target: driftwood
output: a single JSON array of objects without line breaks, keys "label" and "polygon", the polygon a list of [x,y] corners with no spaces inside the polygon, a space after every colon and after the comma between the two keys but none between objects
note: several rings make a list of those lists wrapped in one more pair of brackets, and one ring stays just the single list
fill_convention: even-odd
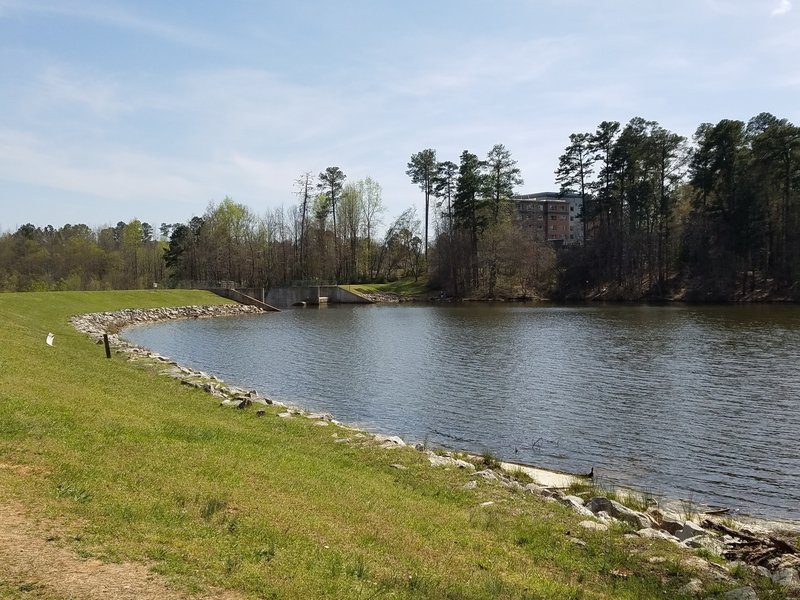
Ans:
[{"label": "driftwood", "polygon": [[726,543],[726,548],[722,555],[729,560],[738,560],[758,566],[773,567],[776,563],[783,562],[784,558],[792,557],[795,561],[800,562],[800,550],[789,542],[771,535],[759,536],[749,531],[738,530],[707,519],[701,524],[704,528],[717,531],[729,536],[733,539]]}]

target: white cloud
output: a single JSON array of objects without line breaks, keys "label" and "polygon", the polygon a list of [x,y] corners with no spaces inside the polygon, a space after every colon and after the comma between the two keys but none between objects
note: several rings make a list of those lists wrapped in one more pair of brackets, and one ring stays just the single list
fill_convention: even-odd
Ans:
[{"label": "white cloud", "polygon": [[86,20],[138,32],[174,43],[188,46],[205,47],[217,47],[216,42],[207,34],[194,30],[143,17],[118,5],[107,3],[78,3],[65,1],[53,2],[45,0],[0,0],[0,16],[13,13],[29,13],[43,15],[53,15]]},{"label": "white cloud", "polygon": [[792,4],[790,0],[781,0],[778,6],[771,13],[773,17],[777,16],[781,16],[786,14],[792,10]]}]

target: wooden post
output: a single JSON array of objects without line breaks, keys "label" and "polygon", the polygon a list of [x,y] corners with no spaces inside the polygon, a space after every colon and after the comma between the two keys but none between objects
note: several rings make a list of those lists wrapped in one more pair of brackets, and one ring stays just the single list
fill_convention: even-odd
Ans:
[{"label": "wooden post", "polygon": [[109,343],[108,334],[104,332],[103,337],[103,338],[106,356],[107,360],[111,358],[111,352]]}]

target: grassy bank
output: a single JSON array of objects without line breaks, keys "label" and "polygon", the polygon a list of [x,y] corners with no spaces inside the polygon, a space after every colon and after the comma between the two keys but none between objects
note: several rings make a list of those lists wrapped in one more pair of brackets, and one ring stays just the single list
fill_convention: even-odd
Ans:
[{"label": "grassy bank", "polygon": [[[109,561],[141,561],[167,577],[174,587],[194,593],[214,587],[238,590],[246,598],[682,598],[677,590],[695,575],[670,543],[626,538],[622,525],[604,533],[579,528],[580,519],[564,507],[484,481],[474,490],[463,489],[468,472],[432,468],[423,454],[410,449],[384,450],[354,432],[297,418],[280,418],[271,406],[260,419],[253,410],[223,410],[211,396],[158,375],[156,370],[127,362],[119,354],[107,361],[100,346],[70,329],[69,315],[123,308],[219,303],[224,300],[203,292],[144,291],[128,292],[0,294],[0,502],[25,504],[31,519],[59,524],[57,542],[79,553]],[[1,580],[0,591],[26,599],[26,591]],[[55,333],[55,347],[45,345],[47,331]],[[722,589],[721,584],[708,584],[708,597]],[[281,318],[273,314],[252,318]]]},{"label": "grassy bank", "polygon": [[355,292],[368,294],[381,293],[388,293],[406,297],[426,297],[430,292],[426,279],[418,279],[408,278],[393,282],[377,284],[355,284],[346,287],[351,287]]}]

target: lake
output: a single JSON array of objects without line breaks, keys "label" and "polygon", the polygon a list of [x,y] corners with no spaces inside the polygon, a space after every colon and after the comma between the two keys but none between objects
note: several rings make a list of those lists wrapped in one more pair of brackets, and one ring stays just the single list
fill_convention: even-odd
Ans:
[{"label": "lake", "polygon": [[499,458],[573,472],[586,472],[592,467],[602,483],[629,486],[655,494],[724,506],[757,516],[798,519],[800,511],[800,307],[772,305],[746,306],[658,306],[600,305],[568,307],[500,304],[343,306],[291,310],[257,316],[171,322],[127,329],[126,339],[280,401],[331,414],[339,420],[377,432],[399,435],[408,441],[477,452],[489,451]]}]

